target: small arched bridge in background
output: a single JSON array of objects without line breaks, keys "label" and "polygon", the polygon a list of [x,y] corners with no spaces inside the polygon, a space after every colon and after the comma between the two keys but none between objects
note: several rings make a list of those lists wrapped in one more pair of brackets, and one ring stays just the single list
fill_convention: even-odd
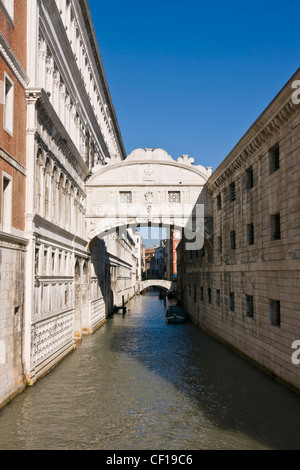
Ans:
[{"label": "small arched bridge in background", "polygon": [[142,291],[150,287],[161,287],[167,290],[170,290],[172,286],[173,282],[168,280],[154,279],[144,280],[140,285],[140,291]]}]

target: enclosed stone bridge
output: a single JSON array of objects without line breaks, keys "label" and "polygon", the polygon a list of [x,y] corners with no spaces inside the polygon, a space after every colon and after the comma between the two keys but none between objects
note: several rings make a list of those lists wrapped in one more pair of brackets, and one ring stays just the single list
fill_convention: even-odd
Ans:
[{"label": "enclosed stone bridge", "polygon": [[172,281],[167,280],[153,279],[143,281],[140,285],[140,290],[142,291],[150,287],[159,287],[163,288],[167,290],[170,290],[172,286]]},{"label": "enclosed stone bridge", "polygon": [[120,230],[130,227],[134,228],[147,226],[173,227],[177,229],[183,229],[186,240],[194,240],[190,244],[190,249],[200,249],[203,245],[204,237],[210,239],[211,201],[205,185],[211,173],[211,168],[206,168],[200,165],[194,165],[194,160],[187,155],[183,155],[176,161],[163,149],[136,149],[124,161],[114,159],[104,166],[95,167],[91,176],[86,183],[87,202],[86,207],[86,227],[88,240],[90,245],[98,239]]}]

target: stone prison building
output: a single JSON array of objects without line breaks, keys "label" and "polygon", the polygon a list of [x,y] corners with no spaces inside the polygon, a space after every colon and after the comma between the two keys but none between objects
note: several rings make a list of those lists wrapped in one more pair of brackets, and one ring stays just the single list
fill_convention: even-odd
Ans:
[{"label": "stone prison building", "polygon": [[206,187],[211,196],[212,218],[205,231],[204,247],[198,251],[185,251],[185,241],[181,242],[178,248],[178,270],[180,297],[192,321],[248,359],[280,380],[299,390],[300,384],[300,236],[300,107],[297,96],[297,87],[300,74],[299,69],[253,124],[208,180]]}]

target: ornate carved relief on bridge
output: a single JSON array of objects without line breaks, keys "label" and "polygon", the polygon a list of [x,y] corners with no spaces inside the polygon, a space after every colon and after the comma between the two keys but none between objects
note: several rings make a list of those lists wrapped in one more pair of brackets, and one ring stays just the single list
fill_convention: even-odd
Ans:
[{"label": "ornate carved relief on bridge", "polygon": [[176,161],[163,149],[135,149],[125,161],[113,160],[105,166],[95,167],[94,172],[86,184],[87,203],[86,216],[86,229],[89,242],[96,237],[101,237],[115,231],[117,227],[156,225],[165,226],[186,227],[196,204],[202,207],[204,218],[211,218],[211,206],[210,197],[205,187],[206,182],[211,174],[211,168],[205,168],[200,165],[194,165],[194,160],[184,155]]}]

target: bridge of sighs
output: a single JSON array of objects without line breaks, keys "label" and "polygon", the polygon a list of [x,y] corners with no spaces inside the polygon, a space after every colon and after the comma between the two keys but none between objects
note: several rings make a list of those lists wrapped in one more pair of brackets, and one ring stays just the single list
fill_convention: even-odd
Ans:
[{"label": "bridge of sighs", "polygon": [[125,230],[129,227],[136,228],[146,226],[173,227],[184,231],[185,238],[191,242],[187,245],[191,249],[201,249],[205,237],[209,240],[211,233],[211,202],[205,184],[211,173],[211,168],[206,168],[200,165],[194,165],[194,160],[187,155],[183,155],[176,161],[163,149],[147,149],[135,149],[124,161],[112,160],[105,166],[95,167],[93,174],[86,184],[87,201],[86,210],[86,223],[88,240],[91,247],[96,240],[116,231]]}]

